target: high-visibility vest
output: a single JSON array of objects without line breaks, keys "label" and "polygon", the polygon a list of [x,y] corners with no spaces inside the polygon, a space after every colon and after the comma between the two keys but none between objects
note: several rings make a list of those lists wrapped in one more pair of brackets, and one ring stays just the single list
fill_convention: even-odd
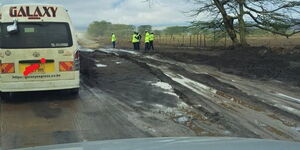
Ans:
[{"label": "high-visibility vest", "polygon": [[140,41],[142,37],[138,32],[137,36],[139,40]]},{"label": "high-visibility vest", "polygon": [[150,41],[154,41],[154,34],[150,34]]},{"label": "high-visibility vest", "polygon": [[112,42],[115,42],[117,40],[115,34],[112,34]]},{"label": "high-visibility vest", "polygon": [[145,35],[145,43],[149,43],[150,41],[150,34],[147,32]]},{"label": "high-visibility vest", "polygon": [[136,43],[139,42],[138,35],[137,34],[133,34],[132,39],[132,43]]}]

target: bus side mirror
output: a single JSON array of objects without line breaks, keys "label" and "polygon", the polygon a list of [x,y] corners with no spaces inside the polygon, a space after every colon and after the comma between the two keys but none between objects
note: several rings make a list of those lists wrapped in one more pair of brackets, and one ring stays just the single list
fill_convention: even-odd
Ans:
[{"label": "bus side mirror", "polygon": [[13,33],[17,33],[18,31],[17,20],[14,20],[12,25],[8,25],[7,28],[7,32],[11,34]]}]

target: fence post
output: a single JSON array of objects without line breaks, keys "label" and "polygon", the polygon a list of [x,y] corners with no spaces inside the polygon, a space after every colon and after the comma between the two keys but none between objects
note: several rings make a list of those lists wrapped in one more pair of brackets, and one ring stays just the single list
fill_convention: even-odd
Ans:
[{"label": "fence post", "polygon": [[200,34],[200,47],[202,47],[202,34]]},{"label": "fence post", "polygon": [[192,44],[192,38],[190,34],[190,45],[189,45],[191,48]]},{"label": "fence post", "polygon": [[214,48],[216,45],[216,34],[215,29],[214,27],[214,31],[213,34],[214,32],[213,43],[214,43],[213,46]]},{"label": "fence post", "polygon": [[197,34],[197,49],[199,46],[199,34]]},{"label": "fence post", "polygon": [[158,39],[157,43],[160,44],[161,40],[160,35],[158,35]]},{"label": "fence post", "polygon": [[204,41],[203,46],[206,47],[206,35],[204,33],[204,39],[203,43]]},{"label": "fence post", "polygon": [[194,40],[195,42],[195,35],[192,35],[193,39],[192,40],[192,47],[195,47]]},{"label": "fence post", "polygon": [[183,34],[183,39],[182,46],[186,45],[185,44],[185,36]]},{"label": "fence post", "polygon": [[168,35],[165,35],[164,40],[164,44],[167,45],[168,43]]},{"label": "fence post", "polygon": [[225,32],[225,49],[227,46],[227,36]]}]

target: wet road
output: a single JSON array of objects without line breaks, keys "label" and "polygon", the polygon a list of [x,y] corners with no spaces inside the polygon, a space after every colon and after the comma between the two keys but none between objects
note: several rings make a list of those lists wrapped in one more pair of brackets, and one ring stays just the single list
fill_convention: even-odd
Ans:
[{"label": "wet road", "polygon": [[86,86],[82,85],[79,97],[68,96],[62,92],[50,92],[32,93],[20,94],[14,97],[14,102],[1,102],[1,143],[4,149],[9,148],[14,148],[31,146],[75,142],[89,140],[94,140],[137,137],[144,137],[150,135],[135,127],[132,123],[130,123],[124,113],[117,106],[112,104],[109,97],[103,98],[93,94],[93,91],[89,91]]},{"label": "wet road", "polygon": [[[187,124],[198,136],[233,136],[259,138],[267,138],[283,140],[300,141],[299,124],[300,126],[299,117],[300,113],[299,88],[286,83],[271,80],[267,81],[253,80],[229,74],[223,73],[210,66],[202,65],[190,64],[172,60],[168,57],[164,57],[157,53],[147,54],[136,53],[131,51],[119,50],[99,49],[99,51],[112,54],[130,60],[143,67],[149,69],[151,73],[156,75],[162,81],[171,85],[178,95],[180,95],[180,99],[189,105],[189,109],[185,109],[185,114],[192,120]],[[186,59],[184,56],[182,59]]]},{"label": "wet road", "polygon": [[299,128],[300,124],[298,111],[300,107],[298,101],[300,96],[294,91],[300,91],[299,88],[291,89],[280,83],[256,81],[222,73],[213,68],[206,66],[181,63],[158,55],[144,54],[123,50],[100,49],[96,51],[89,49],[83,49],[81,56],[81,88],[78,96],[71,95],[63,91],[35,92],[20,93],[14,94],[11,101],[0,100],[0,145],[2,149],[7,149],[46,145],[87,141],[149,137],[200,136],[215,136],[246,137],[276,139],[295,141],[300,141],[300,135]]},{"label": "wet road", "polygon": [[80,91],[78,96],[73,96],[63,91],[35,92],[20,93],[14,94],[11,101],[7,101],[1,100],[0,107],[0,144],[3,149],[21,148],[26,147],[88,141],[135,138],[158,136],[191,136],[196,135],[187,127],[173,121],[156,109],[156,106],[165,105],[176,108],[179,98],[169,93],[164,93],[164,90],[154,85],[158,80],[155,76],[151,75],[148,71],[130,62],[120,58],[114,57],[108,57],[104,55],[101,63],[105,63],[110,67],[102,67],[98,64],[94,64],[90,67],[92,72],[90,75],[82,75],[81,86]]}]

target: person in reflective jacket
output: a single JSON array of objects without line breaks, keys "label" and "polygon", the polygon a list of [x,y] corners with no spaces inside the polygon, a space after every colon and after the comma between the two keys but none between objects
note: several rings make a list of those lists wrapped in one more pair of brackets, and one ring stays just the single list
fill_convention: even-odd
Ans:
[{"label": "person in reflective jacket", "polygon": [[148,31],[146,29],[145,34],[145,52],[149,51],[150,49],[150,35]]},{"label": "person in reflective jacket", "polygon": [[151,33],[149,37],[150,43],[149,41],[150,45],[149,50],[151,49],[154,50],[154,42],[155,36],[154,38],[154,33]]},{"label": "person in reflective jacket", "polygon": [[134,33],[132,36],[132,41],[134,49],[134,50],[138,50],[139,39],[138,38],[138,34],[139,33],[135,32]]},{"label": "person in reflective jacket", "polygon": [[113,32],[112,35],[111,39],[113,48],[116,48],[116,39],[117,41],[116,36]]}]

